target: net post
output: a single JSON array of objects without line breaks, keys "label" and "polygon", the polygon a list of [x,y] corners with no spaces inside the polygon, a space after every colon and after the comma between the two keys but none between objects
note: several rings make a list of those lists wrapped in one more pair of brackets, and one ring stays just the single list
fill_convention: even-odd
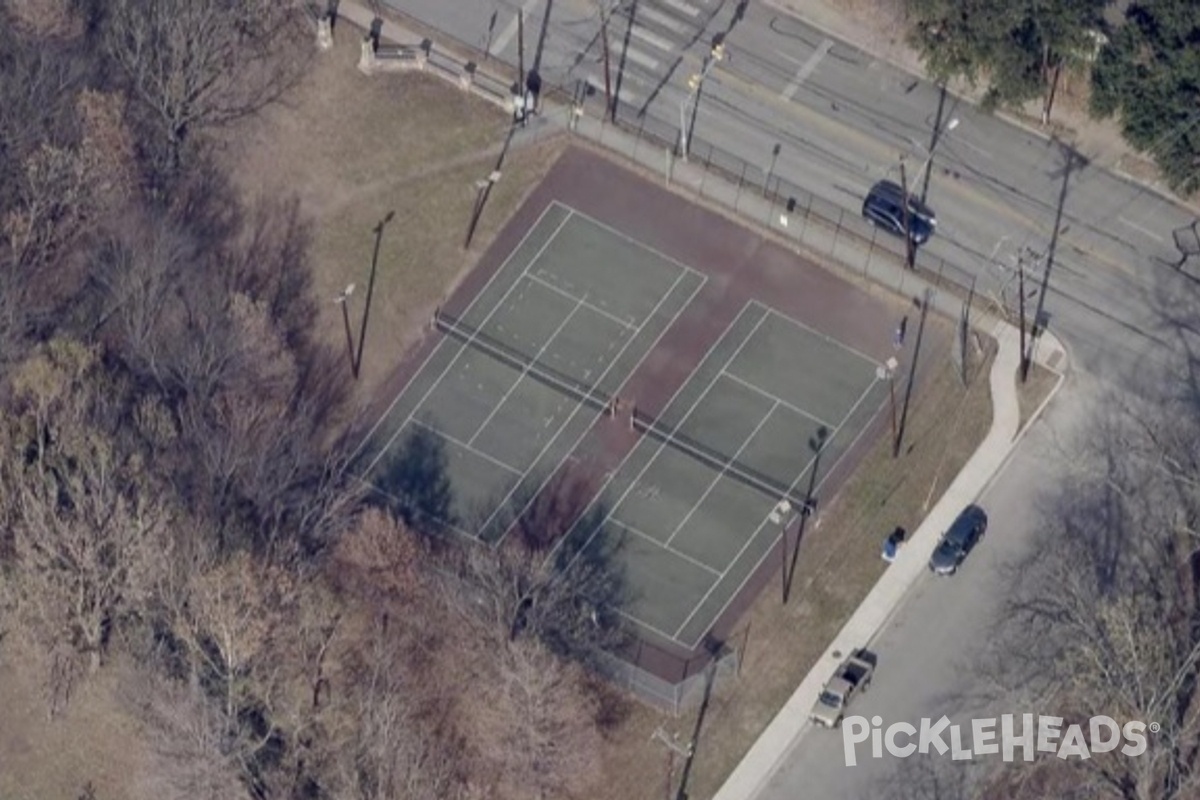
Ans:
[{"label": "net post", "polygon": [[636,403],[631,401],[629,407],[630,412],[629,417],[629,428],[631,432],[636,432],[636,429],[634,421],[637,413],[636,408]]},{"label": "net post", "polygon": [[430,330],[436,330],[437,326],[437,321],[440,315],[440,305],[435,306],[434,312],[429,321],[429,326]]}]

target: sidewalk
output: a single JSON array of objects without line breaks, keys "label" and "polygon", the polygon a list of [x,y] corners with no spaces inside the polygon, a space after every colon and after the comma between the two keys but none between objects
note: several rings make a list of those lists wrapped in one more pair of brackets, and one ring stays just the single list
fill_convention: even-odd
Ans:
[{"label": "sidewalk", "polygon": [[992,333],[999,345],[989,378],[993,404],[993,422],[987,436],[913,535],[912,540],[901,547],[895,560],[834,639],[818,663],[811,670],[719,790],[713,800],[750,800],[758,795],[809,722],[808,715],[824,683],[847,652],[869,645],[903,604],[907,591],[925,571],[927,562],[941,534],[964,506],[975,501],[1004,465],[1016,445],[1020,433],[1016,381],[1016,373],[1020,359],[1019,333],[1015,327],[1000,322]]},{"label": "sidewalk", "polygon": [[[902,604],[909,589],[922,573],[939,536],[963,507],[976,499],[1001,469],[1020,439],[1016,375],[1020,357],[1019,333],[1013,325],[988,315],[972,312],[971,327],[995,338],[999,346],[989,378],[993,404],[993,421],[988,435],[850,619],[717,793],[714,800],[752,800],[808,723],[808,713],[826,678],[846,652],[869,645]],[[951,293],[939,291],[928,281],[905,268],[900,262],[843,235],[838,230],[800,217],[790,220],[781,206],[691,164],[675,159],[670,149],[659,148],[600,119],[547,103],[538,122],[564,128],[660,176],[677,191],[695,195],[728,215],[763,229],[855,281],[869,280],[907,297],[928,298],[933,308],[955,319],[963,312],[963,302]],[[1063,374],[1068,354],[1053,334],[1043,333],[1034,346],[1033,361]],[[367,29],[374,14],[352,0],[342,0],[339,16]],[[383,23],[382,37],[400,43],[419,43],[420,37],[391,22]]]}]

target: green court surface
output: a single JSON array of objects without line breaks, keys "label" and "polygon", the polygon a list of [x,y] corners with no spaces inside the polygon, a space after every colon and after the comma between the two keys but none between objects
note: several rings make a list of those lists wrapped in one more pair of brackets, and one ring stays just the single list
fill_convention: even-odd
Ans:
[{"label": "green court surface", "polygon": [[581,524],[569,533],[575,547],[614,553],[624,569],[630,594],[623,613],[646,632],[691,649],[697,645],[780,538],[781,528],[769,518],[779,500],[790,497],[794,514],[819,490],[821,482],[878,410],[887,388],[877,380],[875,362],[759,304],[749,304],[656,420],[657,436],[644,436],[604,487]]},{"label": "green court surface", "polygon": [[[360,454],[365,474],[375,490],[404,506],[419,505],[424,522],[496,543],[578,445],[614,397],[623,397],[627,382],[705,285],[704,276],[557,202],[549,207],[488,282],[466,306],[437,316],[441,336],[424,364],[368,435]],[[755,301],[745,307],[663,409],[635,409],[631,422],[643,434],[612,473],[563,542],[581,557],[603,553],[623,575],[627,595],[620,612],[646,634],[695,648],[776,543],[781,529],[769,516],[783,497],[798,511],[880,408],[888,387],[876,378],[876,362]]]},{"label": "green court surface", "polygon": [[[412,457],[415,448],[436,461],[450,484],[445,497],[432,497],[422,514],[443,526],[490,541],[497,541],[517,514],[574,449],[605,407],[704,283],[703,276],[560,204],[550,206],[480,293],[456,318],[441,317],[444,335],[424,365],[368,436],[365,471],[377,491],[407,500],[431,466]],[[412,448],[409,443],[435,441],[436,447]]]}]

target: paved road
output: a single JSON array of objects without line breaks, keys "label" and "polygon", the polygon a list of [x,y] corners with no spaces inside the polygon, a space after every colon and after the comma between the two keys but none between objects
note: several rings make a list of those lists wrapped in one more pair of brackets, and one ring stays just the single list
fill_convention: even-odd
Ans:
[{"label": "paved road", "polygon": [[[690,118],[686,81],[700,70],[715,33],[726,31],[727,58],[710,72],[696,105],[691,152],[700,155],[710,142],[749,163],[748,178],[770,172],[857,216],[865,190],[878,178],[897,177],[899,156],[905,155],[914,174],[926,160],[935,125],[960,120],[936,145],[927,198],[940,215],[939,233],[927,251],[978,276],[977,292],[1016,298],[1012,267],[1020,250],[1047,253],[1064,181],[1065,155],[1058,146],[950,97],[942,99],[937,89],[756,1],[738,21],[733,0],[625,0],[609,19],[610,65],[623,116],[677,136],[682,108]],[[1157,311],[1159,295],[1196,291],[1196,286],[1160,263],[1177,259],[1171,231],[1193,219],[1188,211],[1100,169],[1085,165],[1073,168],[1066,184],[1063,219],[1044,309],[1053,327],[1071,346],[1077,367],[1132,387],[1139,364],[1163,361],[1173,342]],[[571,88],[583,80],[598,88],[589,110],[601,113],[604,72],[598,5],[612,5],[614,0],[388,0],[396,7],[461,41],[514,65],[536,66],[545,81]]]},{"label": "paved road", "polygon": [[[988,629],[1007,592],[1001,565],[1020,559],[1035,546],[1031,531],[1037,529],[1033,503],[1040,493],[1052,488],[1063,467],[1059,441],[1085,418],[1079,406],[1094,394],[1076,382],[1059,393],[1045,418],[1037,424],[980,501],[991,517],[987,534],[958,574],[948,579],[925,575],[872,645],[880,660],[870,692],[857,700],[852,711],[867,717],[882,716],[884,727],[903,720],[917,726],[924,716],[936,721],[943,713],[964,727],[964,746],[970,747],[969,720],[1031,710],[989,706],[974,693],[980,686],[974,668],[988,639]],[[931,797],[935,794],[893,795],[888,789],[895,783],[907,791],[933,769],[941,781],[962,779],[962,770],[946,756],[926,757],[915,755],[901,762],[884,752],[884,759],[871,759],[869,743],[856,747],[857,765],[846,767],[841,732],[810,728],[801,737],[757,800],[794,800],[798,797],[856,800],[862,798]],[[966,797],[953,786],[943,786],[942,797]]]}]

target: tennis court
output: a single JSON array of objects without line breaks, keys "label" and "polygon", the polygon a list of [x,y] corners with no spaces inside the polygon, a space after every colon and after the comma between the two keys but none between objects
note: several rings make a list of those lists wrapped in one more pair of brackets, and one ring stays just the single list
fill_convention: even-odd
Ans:
[{"label": "tennis court", "polygon": [[694,651],[780,541],[781,525],[790,525],[880,409],[888,387],[877,378],[877,362],[755,297],[731,293],[732,281],[715,280],[556,199],[548,203],[487,279],[457,292],[432,318],[434,344],[364,442],[362,463],[373,487],[403,509],[421,505],[422,522],[496,544],[555,477],[567,473],[588,477],[587,504],[559,544],[570,554],[620,569],[626,596],[619,612],[639,630],[642,639]]},{"label": "tennis court", "polygon": [[[429,357],[367,437],[366,473],[376,490],[404,504],[430,488],[414,484],[444,475],[446,491],[415,499],[428,503],[423,516],[440,526],[492,542],[499,540],[527,502],[532,500],[619,394],[622,386],[704,284],[705,277],[563,205],[552,202],[481,291],[462,308],[439,310],[434,322],[443,335]],[[413,450],[424,453],[426,474],[414,475]],[[414,449],[414,442],[434,444]]]},{"label": "tennis court", "polygon": [[[631,591],[622,613],[645,632],[693,650],[778,541],[782,530],[819,490],[823,479],[877,413],[888,388],[876,378],[876,362],[755,301],[747,305],[688,379],[661,410],[636,409],[633,426],[645,433],[611,477],[570,535],[581,551],[599,547],[618,558]],[[780,517],[772,513],[782,498],[793,508]]]}]

